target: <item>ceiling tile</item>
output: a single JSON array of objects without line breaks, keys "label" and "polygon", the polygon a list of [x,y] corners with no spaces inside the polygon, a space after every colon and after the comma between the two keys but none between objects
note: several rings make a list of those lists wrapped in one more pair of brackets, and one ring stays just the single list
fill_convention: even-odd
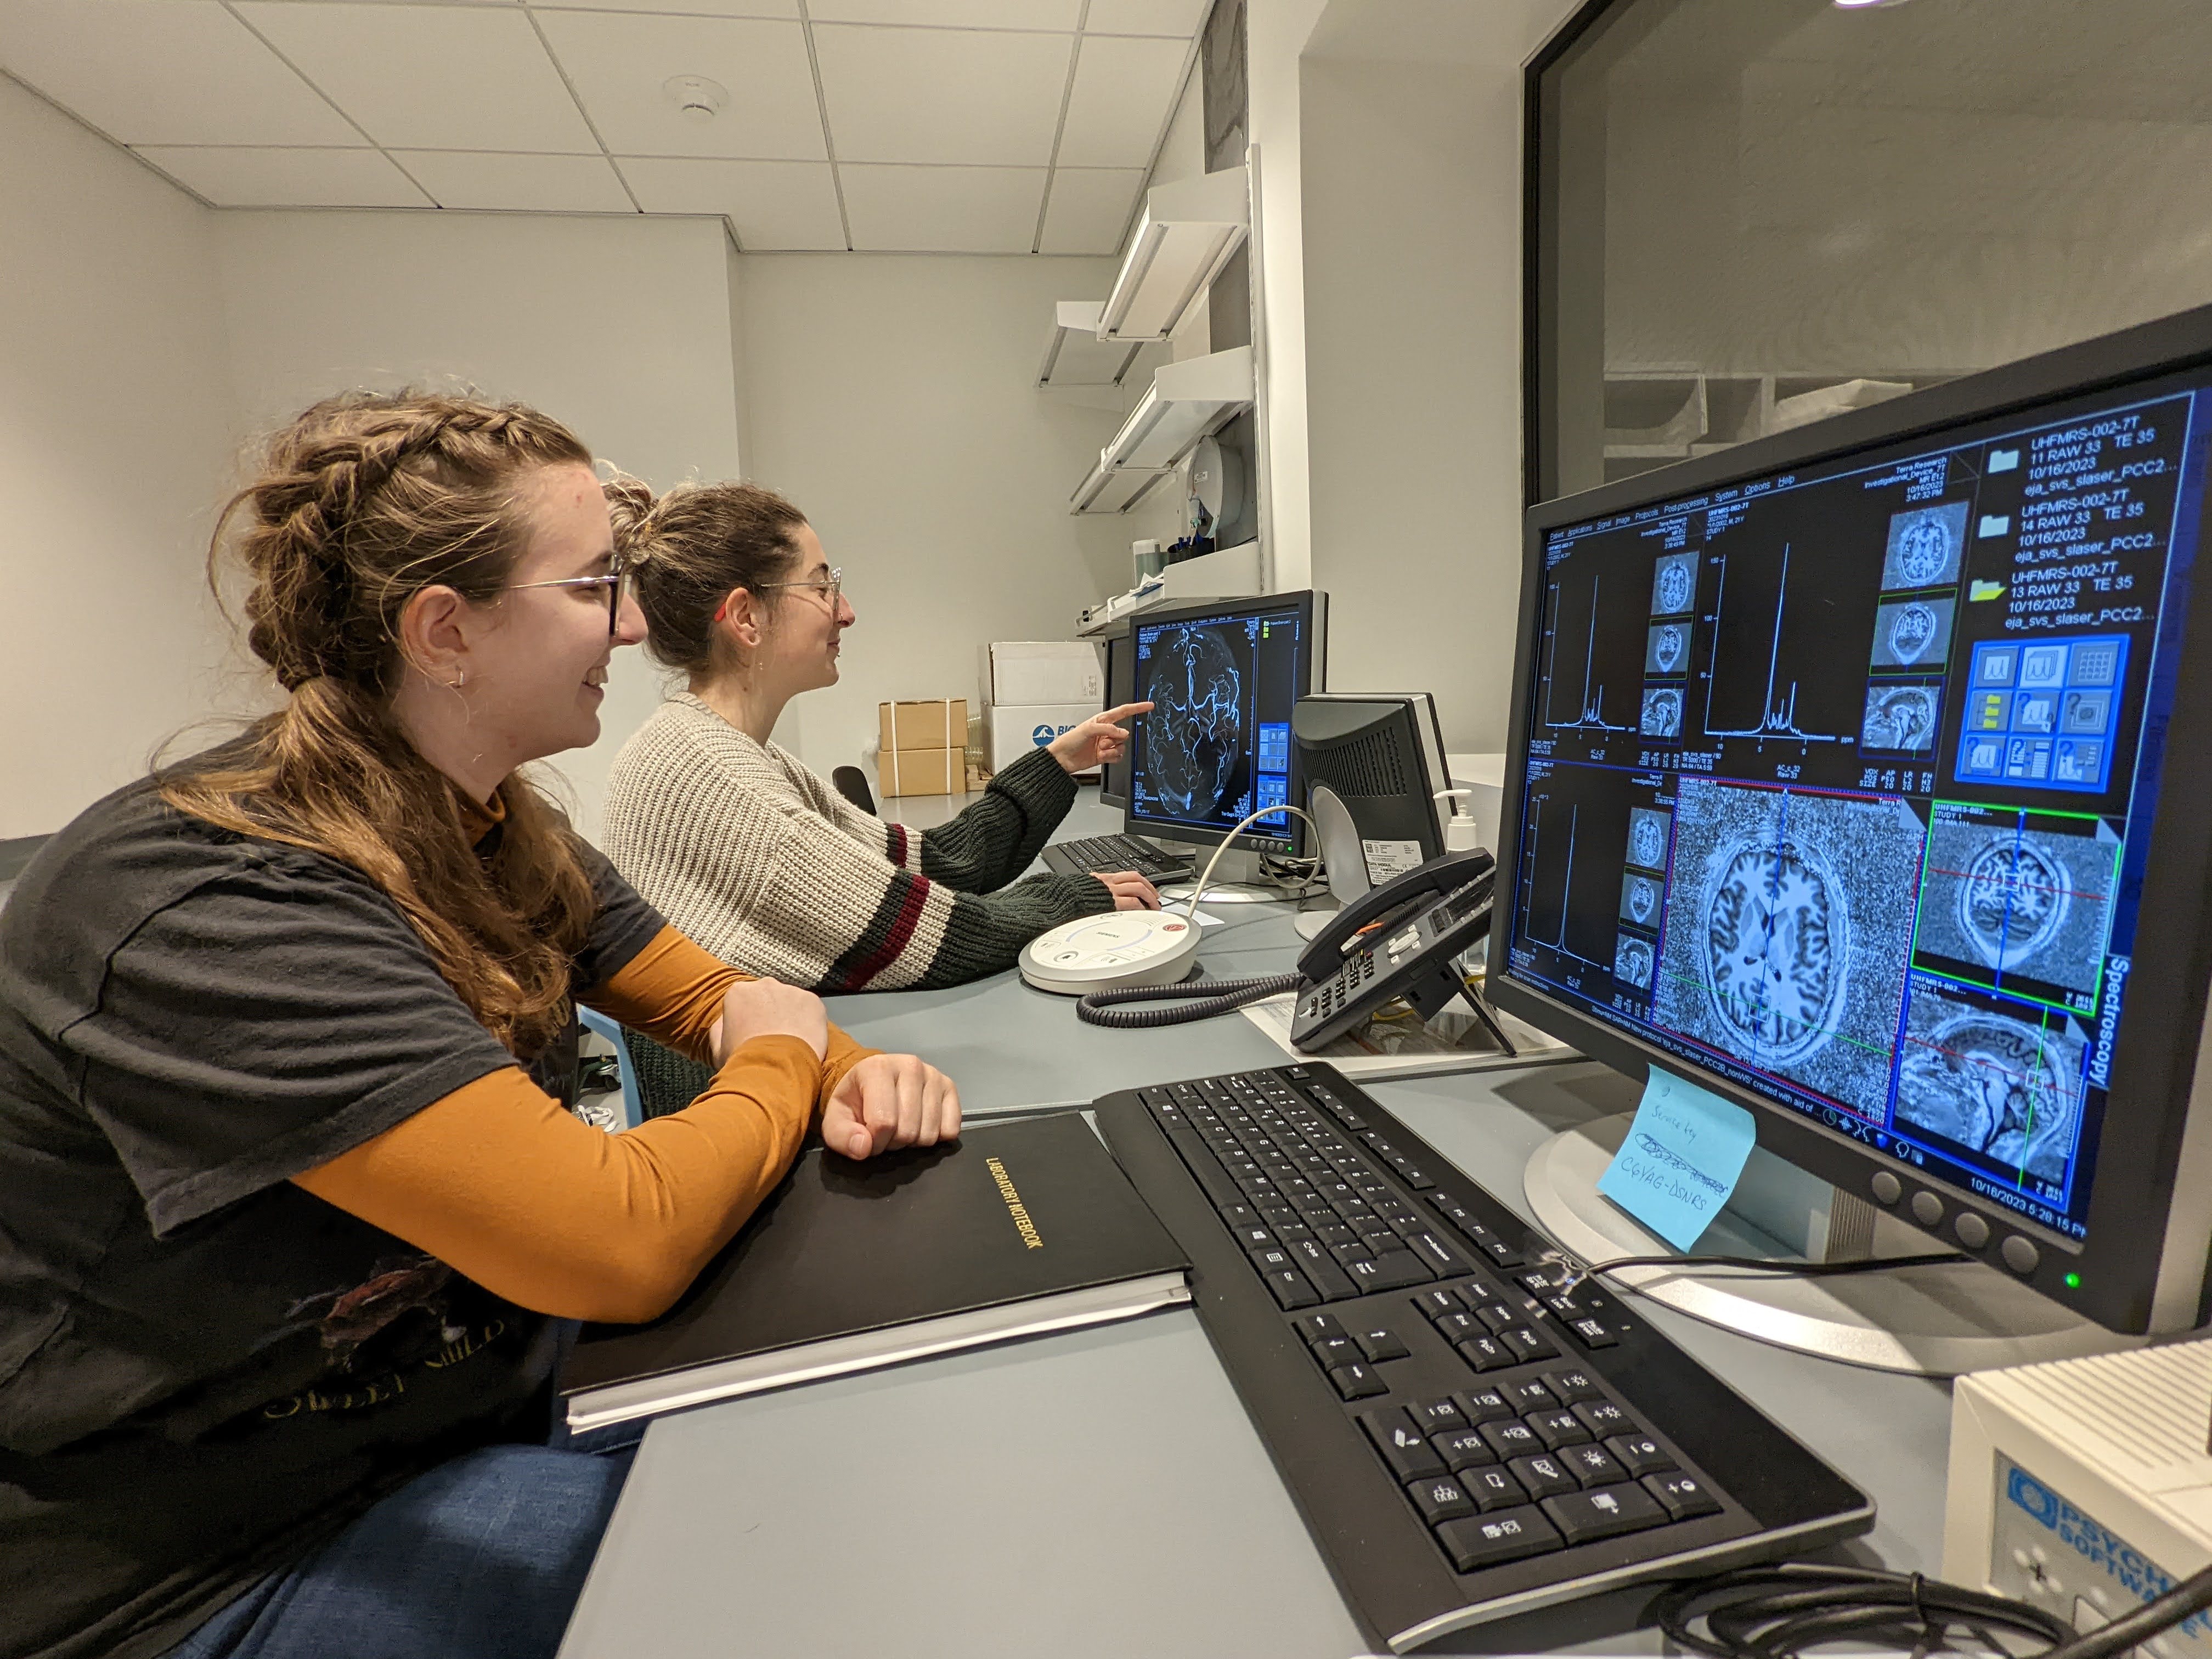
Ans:
[{"label": "ceiling tile", "polygon": [[617,161],[642,208],[648,213],[720,214],[732,222],[740,246],[748,251],[843,251],[846,242],[830,165],[826,162],[654,158]]},{"label": "ceiling tile", "polygon": [[1074,36],[824,25],[813,30],[830,126],[839,160],[1041,166],[1049,161]]},{"label": "ceiling tile", "polygon": [[[538,11],[537,18],[611,151],[618,155],[683,155],[802,160],[827,160],[814,82],[799,23],[773,21]],[[678,76],[701,76],[719,83],[729,94],[728,105],[709,121],[694,122],[681,116],[662,90],[666,81]]]},{"label": "ceiling tile", "polygon": [[1210,0],[1091,0],[1085,27],[1087,33],[1174,35],[1187,39],[1195,34],[1204,20]]},{"label": "ceiling tile", "polygon": [[508,7],[296,3],[291,0],[242,0],[238,12],[382,145],[591,154],[599,148],[526,15]]},{"label": "ceiling tile", "polygon": [[1073,31],[1080,14],[1079,0],[810,0],[809,15],[817,22],[837,21],[907,25]]},{"label": "ceiling tile", "polygon": [[64,107],[121,142],[180,144],[362,144],[362,137],[326,101],[212,0],[0,0],[0,65]]},{"label": "ceiling tile", "polygon": [[1144,38],[1101,38],[1085,35],[1056,160],[1061,165],[1085,167],[1147,167],[1178,93],[1189,46],[1186,41]]},{"label": "ceiling tile", "polygon": [[633,212],[636,210],[610,163],[601,155],[525,155],[459,151],[398,150],[393,157],[443,208],[512,210],[545,212]]},{"label": "ceiling tile", "polygon": [[797,20],[800,15],[798,0],[533,0],[533,9],[542,12],[551,10],[622,11],[696,15],[726,17]]},{"label": "ceiling tile", "polygon": [[1109,255],[1117,253],[1146,174],[1144,169],[1098,169],[1060,168],[1054,172],[1039,252],[1046,253]]},{"label": "ceiling tile", "polygon": [[1028,252],[1031,250],[1046,174],[1043,169],[839,164],[839,170],[856,251],[953,252],[984,253]]},{"label": "ceiling tile", "polygon": [[220,207],[428,207],[434,204],[386,157],[374,150],[139,146],[135,152]]}]

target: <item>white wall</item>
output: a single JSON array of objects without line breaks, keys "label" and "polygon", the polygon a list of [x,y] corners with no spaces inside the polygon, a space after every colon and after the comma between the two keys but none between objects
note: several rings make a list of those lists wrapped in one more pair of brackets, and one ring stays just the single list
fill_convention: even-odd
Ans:
[{"label": "white wall", "polygon": [[225,631],[206,590],[203,558],[215,507],[226,483],[233,435],[212,215],[163,180],[8,80],[0,81],[0,562],[12,625],[0,665],[0,840],[52,832],[99,796],[143,773],[151,750],[219,696]]},{"label": "white wall", "polygon": [[1498,0],[1476,10],[1448,0],[1336,0],[1313,35],[1301,75],[1306,428],[1310,459],[1312,584],[1331,593],[1330,684],[1337,690],[1431,690],[1453,750],[1493,750],[1504,745],[1521,568],[1522,64],[1571,9],[1573,0]]},{"label": "white wall", "polygon": [[979,647],[992,639],[1066,639],[1078,610],[1129,585],[1128,527],[1121,516],[1071,517],[1066,501],[1119,420],[1111,411],[1064,404],[1035,390],[1035,374],[1055,299],[1103,296],[1115,267],[1107,258],[750,253],[738,259],[752,447],[746,477],[786,493],[808,515],[844,578],[860,622],[847,639],[842,683],[796,701],[777,735],[819,770],[859,762],[877,737],[878,701],[980,696]]},{"label": "white wall", "polygon": [[[216,215],[236,402],[254,430],[277,425],[315,398],[344,388],[433,385],[530,403],[571,425],[586,446],[660,489],[690,477],[738,476],[738,404],[733,390],[732,265],[720,220],[568,217],[490,214],[275,211]],[[580,828],[594,835],[605,772],[621,743],[659,701],[662,676],[637,649],[617,653],[599,744],[551,763],[574,786]]]}]

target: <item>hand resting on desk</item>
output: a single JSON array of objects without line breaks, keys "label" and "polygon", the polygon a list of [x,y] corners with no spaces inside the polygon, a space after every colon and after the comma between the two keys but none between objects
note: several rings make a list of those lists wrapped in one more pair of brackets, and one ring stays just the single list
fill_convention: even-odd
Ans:
[{"label": "hand resting on desk", "polygon": [[961,1117],[957,1089],[945,1074],[911,1054],[878,1054],[860,1061],[838,1084],[823,1111],[821,1126],[824,1145],[856,1160],[904,1146],[931,1145],[958,1138]]}]

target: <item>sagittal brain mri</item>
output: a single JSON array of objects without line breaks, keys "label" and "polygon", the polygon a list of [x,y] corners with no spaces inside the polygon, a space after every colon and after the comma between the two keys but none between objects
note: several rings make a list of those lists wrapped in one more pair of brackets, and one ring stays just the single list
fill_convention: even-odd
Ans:
[{"label": "sagittal brain mri", "polygon": [[1920,952],[1966,965],[1969,978],[2020,975],[2082,993],[2096,990],[2109,928],[2110,900],[2117,843],[2095,835],[2057,834],[2019,828],[2014,822],[1938,819],[1931,833],[1920,924]]},{"label": "sagittal brain mri", "polygon": [[1873,750],[1911,753],[1926,753],[1933,749],[1936,735],[1939,687],[1932,684],[1885,685],[1878,683],[1869,687],[1862,736],[1863,746]]},{"label": "sagittal brain mri", "polygon": [[1680,734],[1683,710],[1683,693],[1679,688],[1665,687],[1647,690],[1644,694],[1639,730],[1644,736],[1672,739]]},{"label": "sagittal brain mri", "polygon": [[1195,626],[1164,629],[1152,649],[1144,696],[1156,705],[1146,721],[1147,773],[1167,807],[1177,816],[1209,817],[1232,801],[1237,782],[1243,735],[1243,670],[1221,631]]},{"label": "sagittal brain mri", "polygon": [[1650,987],[1655,967],[1654,953],[1650,942],[1633,935],[1623,934],[1619,937],[1613,971],[1617,981],[1641,990]]},{"label": "sagittal brain mri", "polygon": [[1891,520],[1882,581],[1884,589],[1928,587],[1953,584],[1957,580],[1969,505],[1962,501],[1897,514]]},{"label": "sagittal brain mri", "polygon": [[1899,1071],[1898,1117],[1990,1158],[2000,1165],[2046,1179],[2063,1179],[2077,1127],[2086,1039],[2072,1023],[2056,1018],[2044,1026],[1922,988],[1916,988],[1908,1018],[1906,1046]]},{"label": "sagittal brain mri", "polygon": [[1913,919],[1909,902],[1922,831],[1905,803],[1730,787],[1684,778],[1676,810],[1674,892],[1657,1011],[1661,1022],[1768,1071],[1797,1079],[1840,1099],[1878,1105],[1885,1093]]},{"label": "sagittal brain mri", "polygon": [[1638,927],[1656,928],[1662,899],[1661,884],[1656,878],[1631,872],[1625,879],[1620,912],[1621,918]]}]

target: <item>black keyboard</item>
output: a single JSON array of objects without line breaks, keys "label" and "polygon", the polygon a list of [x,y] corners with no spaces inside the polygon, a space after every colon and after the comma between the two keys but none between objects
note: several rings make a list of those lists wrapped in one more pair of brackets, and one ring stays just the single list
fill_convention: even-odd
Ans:
[{"label": "black keyboard", "polygon": [[1133,872],[1152,879],[1184,878],[1193,873],[1189,860],[1166,853],[1139,837],[1127,835],[1111,835],[1049,844],[1042,854],[1048,866],[1058,873],[1073,875]]},{"label": "black keyboard", "polygon": [[1122,1092],[1097,1103],[1098,1127],[1129,1175],[1192,1260],[1194,1306],[1351,1608],[1371,1641],[1403,1652],[1461,1628],[1635,1582],[1684,1577],[1795,1553],[1869,1529],[1871,1501],[1601,1287],[1569,1282],[1576,1264],[1329,1066],[1307,1064]]}]

